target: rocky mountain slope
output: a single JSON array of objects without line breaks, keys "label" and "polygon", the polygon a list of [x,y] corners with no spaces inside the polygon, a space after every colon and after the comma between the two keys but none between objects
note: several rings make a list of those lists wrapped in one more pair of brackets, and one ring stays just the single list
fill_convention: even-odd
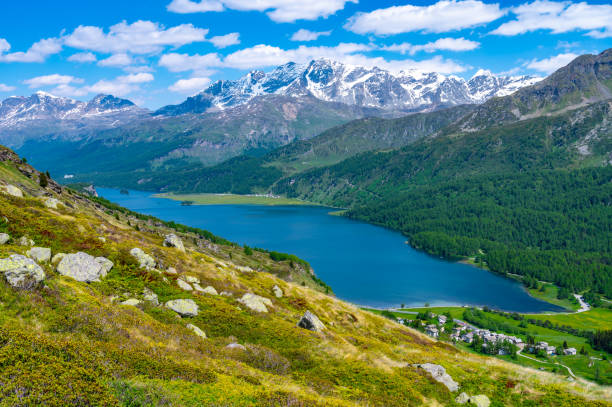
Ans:
[{"label": "rocky mountain slope", "polygon": [[357,406],[453,405],[470,398],[497,405],[610,406],[610,389],[561,378],[459,350],[389,320],[361,310],[324,293],[299,259],[244,248],[211,234],[131,212],[99,199],[92,200],[48,181],[9,150],[0,149],[0,361],[0,402],[4,405],[91,406],[196,406],[203,405],[266,406],[274,405]]},{"label": "rocky mountain slope", "polygon": [[37,92],[29,97],[13,96],[0,101],[0,138],[4,144],[18,146],[28,139],[60,134],[65,138],[74,137],[80,138],[93,132],[115,127],[128,122],[144,118],[148,115],[148,111],[137,106],[128,100],[117,98],[111,95],[98,95],[88,102],[83,102],[68,98],[55,96],[44,92]]},{"label": "rocky mountain slope", "polygon": [[431,110],[454,105],[482,103],[495,96],[505,96],[523,87],[536,83],[540,78],[525,76],[495,76],[490,71],[480,70],[469,80],[453,76],[447,76],[433,72],[408,71],[396,73],[377,68],[369,68],[346,64],[328,59],[318,59],[306,64],[287,63],[267,73],[260,71],[253,71],[235,81],[224,80],[215,82],[202,92],[188,99],[181,104],[161,108],[154,114],[165,115],[178,115],[188,113],[199,113],[214,109],[221,109],[247,103],[256,97],[273,94],[300,97],[308,95],[325,101],[338,102],[350,105],[383,109],[389,111],[413,112]]}]

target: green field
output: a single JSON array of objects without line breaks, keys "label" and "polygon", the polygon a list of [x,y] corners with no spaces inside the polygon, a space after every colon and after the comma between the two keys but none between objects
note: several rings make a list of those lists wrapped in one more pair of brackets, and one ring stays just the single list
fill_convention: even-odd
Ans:
[{"label": "green field", "polygon": [[548,302],[562,307],[570,311],[574,311],[580,308],[579,304],[575,299],[571,300],[566,298],[562,299],[558,299],[557,296],[559,289],[556,285],[549,283],[542,283],[541,289],[528,289],[530,295],[534,297]]},{"label": "green field", "polygon": [[281,197],[275,197],[259,195],[220,194],[174,194],[169,193],[165,194],[157,194],[155,197],[175,200],[183,202],[188,202],[195,205],[258,205],[275,206],[298,205],[317,205],[310,202],[300,200]]}]

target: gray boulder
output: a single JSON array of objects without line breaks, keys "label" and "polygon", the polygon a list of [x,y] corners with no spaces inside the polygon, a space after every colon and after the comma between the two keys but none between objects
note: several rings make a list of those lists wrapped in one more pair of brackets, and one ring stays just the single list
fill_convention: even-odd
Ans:
[{"label": "gray boulder", "polygon": [[58,205],[61,203],[58,199],[50,197],[44,200],[44,205],[48,208],[54,209],[58,209]]},{"label": "gray boulder", "polygon": [[281,288],[276,285],[273,286],[272,290],[274,294],[277,298],[282,298],[283,296],[283,292]]},{"label": "gray boulder", "polygon": [[17,187],[13,185],[7,184],[9,185],[0,186],[0,190],[9,195],[16,197],[23,197],[23,192]]},{"label": "gray boulder", "polygon": [[232,349],[243,350],[243,351],[247,349],[246,348],[244,345],[236,343],[230,343],[224,348],[228,349]]},{"label": "gray boulder", "polygon": [[31,258],[37,262],[46,262],[50,261],[51,257],[51,249],[49,248],[38,247],[34,247],[27,251],[26,255]]},{"label": "gray boulder", "polygon": [[197,316],[199,309],[197,305],[193,300],[189,299],[178,299],[172,300],[166,302],[165,306],[170,309],[174,311],[182,316]]},{"label": "gray boulder", "polygon": [[45,279],[45,274],[43,270],[34,260],[22,255],[16,254],[4,259],[0,259],[0,272],[3,272],[8,283],[15,288],[26,289],[31,289],[37,285]]},{"label": "gray boulder", "polygon": [[174,247],[178,249],[183,252],[185,252],[185,249],[182,241],[179,237],[174,234],[169,234],[165,236],[165,241],[164,239],[163,245],[167,247]]},{"label": "gray boulder", "polygon": [[0,233],[0,244],[6,244],[10,239],[10,235],[9,235],[6,233]]},{"label": "gray boulder", "polygon": [[257,312],[266,313],[268,312],[267,306],[272,306],[272,303],[270,299],[263,297],[250,293],[245,293],[238,301],[250,309]]},{"label": "gray boulder", "polygon": [[468,402],[470,398],[465,392],[462,392],[460,395],[455,398],[455,402],[458,404],[464,404]]},{"label": "gray boulder", "polygon": [[489,407],[490,403],[490,402],[489,398],[485,395],[477,395],[475,396],[471,396],[469,400],[470,403],[473,404],[478,407]]},{"label": "gray boulder", "polygon": [[215,296],[219,294],[218,293],[216,289],[214,287],[210,286],[203,288],[198,284],[196,283],[194,286],[195,290],[199,292]]},{"label": "gray boulder", "polygon": [[177,272],[176,268],[172,267],[168,267],[168,269],[166,271],[167,274],[171,274],[175,275],[179,273]]},{"label": "gray boulder", "polygon": [[106,276],[109,263],[110,263],[112,269],[112,262],[102,257],[96,258],[86,253],[80,252],[73,254],[67,254],[62,258],[57,267],[58,274],[71,277],[78,281],[87,282],[100,281],[100,279]]},{"label": "gray boulder", "polygon": [[95,260],[97,262],[101,265],[103,269],[103,273],[102,277],[106,276],[110,271],[114,265],[113,262],[108,259],[104,257],[96,257]]},{"label": "gray boulder", "polygon": [[321,332],[325,329],[325,325],[321,322],[317,316],[307,310],[298,323],[297,326],[306,329],[317,332]]},{"label": "gray boulder", "polygon": [[138,262],[140,267],[149,270],[153,269],[155,267],[156,263],[152,256],[145,253],[142,249],[138,248],[133,248],[130,253]]},{"label": "gray boulder", "polygon": [[430,374],[433,379],[443,384],[452,392],[459,390],[459,385],[455,382],[449,374],[447,374],[445,368],[439,365],[429,363],[428,363],[414,365],[424,370]]},{"label": "gray boulder", "polygon": [[177,285],[182,289],[188,291],[192,291],[193,289],[193,287],[188,283],[181,278],[177,279]]},{"label": "gray boulder", "polygon": [[203,331],[198,327],[192,324],[187,324],[186,327],[192,331],[198,336],[202,337],[203,338],[207,338],[207,337],[204,331]]},{"label": "gray boulder", "polygon": [[139,300],[135,298],[131,298],[121,302],[122,305],[136,306],[141,304],[142,302]]},{"label": "gray boulder", "polygon": [[157,294],[156,294],[151,290],[147,288],[144,288],[143,293],[143,299],[155,305],[159,305],[159,302]]},{"label": "gray boulder", "polygon": [[34,246],[35,244],[35,242],[33,240],[26,236],[22,236],[18,241],[18,244],[22,246]]}]

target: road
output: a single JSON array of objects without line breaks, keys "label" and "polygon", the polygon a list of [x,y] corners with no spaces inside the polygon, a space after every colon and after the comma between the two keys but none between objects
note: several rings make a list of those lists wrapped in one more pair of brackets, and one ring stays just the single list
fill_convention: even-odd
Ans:
[{"label": "road", "polygon": [[567,366],[557,362],[554,363],[542,361],[532,357],[522,354],[522,350],[520,350],[516,352],[518,356],[526,358],[539,363],[546,364],[552,364],[560,366],[566,369],[571,377],[574,379],[577,379],[572,370]]}]

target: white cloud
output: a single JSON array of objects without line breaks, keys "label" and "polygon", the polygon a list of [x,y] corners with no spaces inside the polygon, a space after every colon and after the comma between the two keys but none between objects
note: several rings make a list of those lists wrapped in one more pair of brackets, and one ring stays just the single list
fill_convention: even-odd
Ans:
[{"label": "white cloud", "polygon": [[527,3],[511,9],[512,13],[516,15],[516,19],[505,23],[491,33],[500,35],[511,36],[538,30],[549,30],[555,34],[564,33],[578,30],[587,31],[587,35],[597,38],[605,38],[612,37],[612,5],[606,4],[597,5],[589,4],[585,2],[575,3],[568,1],[556,2],[545,0],[537,0],[531,3]]},{"label": "white cloud", "polygon": [[197,71],[209,70],[212,67],[221,67],[222,63],[218,54],[213,53],[202,55],[191,55],[175,53],[164,54],[160,59],[159,64],[172,72]]},{"label": "white cloud", "polygon": [[210,84],[211,80],[206,77],[194,77],[192,78],[179,80],[169,87],[168,89],[174,92],[188,94],[194,94],[199,92],[206,88]]},{"label": "white cloud", "polygon": [[28,79],[22,82],[27,85],[31,88],[35,88],[43,86],[62,85],[66,85],[72,83],[82,83],[84,80],[68,75],[53,74],[49,75],[40,76]]},{"label": "white cloud", "polygon": [[534,59],[526,65],[527,67],[543,73],[549,74],[562,67],[566,65],[578,56],[577,54],[569,53],[565,53],[545,59],[538,60]]},{"label": "white cloud", "polygon": [[16,89],[16,87],[7,85],[2,83],[0,83],[0,92],[8,92],[12,91]]},{"label": "white cloud", "polygon": [[131,65],[133,61],[131,57],[123,52],[119,54],[115,54],[105,59],[99,61],[98,64],[99,66],[110,67],[123,67]]},{"label": "white cloud", "polygon": [[77,53],[72,55],[68,57],[68,61],[84,63],[89,62],[95,62],[97,59],[95,55],[93,53],[89,52],[80,52],[82,53]]},{"label": "white cloud", "polygon": [[268,16],[275,22],[293,22],[300,19],[307,20],[315,20],[321,17],[327,17],[343,9],[346,3],[357,3],[359,0],[310,0],[306,1],[286,0],[202,0],[198,1],[186,0],[174,0],[167,6],[167,10],[178,13],[193,13],[198,12],[221,11],[225,9],[230,9],[242,11],[266,11]]},{"label": "white cloud", "polygon": [[305,29],[300,29],[294,33],[290,39],[293,41],[313,41],[317,40],[321,36],[327,36],[331,35],[331,31],[327,31],[315,32]]},{"label": "white cloud", "polygon": [[160,60],[159,65],[164,67],[173,72],[193,71],[198,73],[200,77],[208,76],[213,68],[224,68],[247,69],[272,67],[289,62],[306,63],[314,59],[323,58],[328,58],[346,63],[371,67],[376,66],[380,68],[395,71],[414,69],[425,71],[433,71],[443,73],[453,73],[465,71],[465,67],[451,60],[445,59],[439,56],[427,60],[417,61],[408,59],[398,60],[387,60],[381,57],[372,58],[359,53],[373,50],[372,45],[349,43],[342,43],[333,47],[309,47],[303,45],[297,48],[287,50],[274,46],[262,44],[234,52],[221,59],[218,54],[192,55],[174,53],[165,55]]},{"label": "white cloud", "polygon": [[68,84],[60,84],[50,91],[53,95],[67,97],[79,97],[87,95],[89,92],[87,89],[73,86]]},{"label": "white cloud", "polygon": [[177,47],[195,42],[204,41],[209,30],[195,27],[191,24],[183,24],[166,29],[159,24],[149,21],[138,21],[128,24],[124,21],[110,27],[107,34],[101,28],[94,26],[80,26],[64,38],[64,43],[68,46],[79,49],[116,54],[128,52],[139,54],[146,54],[159,52],[168,46]]},{"label": "white cloud", "polygon": [[2,53],[10,50],[10,45],[5,39],[0,39],[0,61],[5,62],[25,62],[29,63],[34,62],[44,62],[48,56],[59,53],[62,49],[62,45],[60,40],[56,38],[49,38],[47,39],[43,39],[35,43],[25,52],[15,52],[6,54]]},{"label": "white cloud", "polygon": [[154,80],[154,76],[152,74],[148,73],[134,73],[136,74],[131,74],[123,76],[118,77],[117,80],[121,82],[130,83],[143,83],[150,82]]},{"label": "white cloud", "polygon": [[278,47],[262,44],[253,47],[240,50],[226,56],[223,61],[225,67],[241,69],[245,69],[274,66],[290,62],[304,63],[317,58],[325,57],[335,59],[341,59],[347,55],[362,51],[368,51],[373,48],[367,44],[345,43],[341,43],[334,47],[310,47],[302,45],[295,49],[285,50]]},{"label": "white cloud", "polygon": [[462,37],[460,38],[441,38],[435,41],[420,45],[416,45],[408,43],[395,44],[381,47],[382,50],[399,52],[403,54],[408,53],[412,55],[422,51],[429,53],[441,50],[450,51],[467,51],[476,49],[480,46],[479,42],[468,40]]},{"label": "white cloud", "polygon": [[189,0],[174,0],[167,6],[167,10],[172,12],[185,14],[188,13],[209,12],[212,11],[219,12],[224,10],[224,7],[221,1],[209,0],[203,0],[196,2]]},{"label": "white cloud", "polygon": [[2,38],[0,38],[0,54],[1,54],[9,50],[11,47],[9,43],[6,39]]},{"label": "white cloud", "polygon": [[240,44],[240,38],[239,40],[240,33],[235,32],[224,35],[211,37],[209,41],[217,48],[224,48],[233,45]]},{"label": "white cloud", "polygon": [[438,33],[464,29],[488,23],[498,19],[505,14],[497,3],[486,4],[478,0],[442,0],[428,6],[415,6],[411,5],[397,6],[375,10],[371,12],[355,14],[344,27],[353,32],[360,34],[372,33],[378,35],[387,35],[418,31]]}]

